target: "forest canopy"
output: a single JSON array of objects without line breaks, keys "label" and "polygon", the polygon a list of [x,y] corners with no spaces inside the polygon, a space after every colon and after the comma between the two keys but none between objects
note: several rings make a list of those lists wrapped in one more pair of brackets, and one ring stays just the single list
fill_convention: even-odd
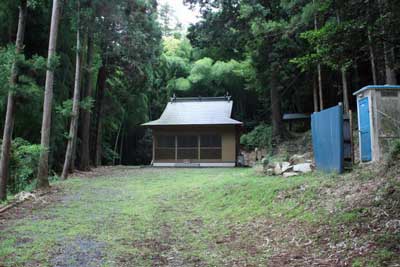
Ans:
[{"label": "forest canopy", "polygon": [[264,139],[273,144],[290,136],[282,121],[282,113],[311,113],[343,102],[346,111],[356,108],[352,93],[363,86],[373,84],[397,84],[399,78],[400,56],[400,6],[396,0],[229,0],[183,0],[186,6],[200,10],[200,20],[186,29],[180,24],[171,25],[171,20],[179,20],[173,13],[173,8],[167,4],[160,5],[156,0],[0,0],[0,62],[1,126],[3,137],[0,170],[2,192],[0,198],[5,199],[6,191],[14,193],[27,187],[48,186],[48,177],[66,176],[75,169],[86,171],[94,166],[117,164],[148,164],[151,159],[151,133],[139,125],[149,120],[157,119],[171,96],[220,96],[229,93],[234,101],[234,112],[237,119],[244,122],[244,131],[267,129]]}]

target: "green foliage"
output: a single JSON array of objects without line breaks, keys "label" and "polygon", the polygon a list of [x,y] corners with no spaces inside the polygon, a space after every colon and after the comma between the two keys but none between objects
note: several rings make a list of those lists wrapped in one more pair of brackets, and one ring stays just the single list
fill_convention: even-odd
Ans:
[{"label": "green foliage", "polygon": [[257,148],[269,148],[271,144],[272,136],[272,129],[270,125],[262,124],[261,124],[257,126],[250,132],[241,136],[240,141],[241,144],[247,149],[251,150]]},{"label": "green foliage", "polygon": [[142,138],[138,141],[138,148],[135,154],[136,159],[135,160],[142,165],[146,165],[152,158],[152,154],[153,138],[152,132],[150,129],[146,129],[144,134]]},{"label": "green foliage", "polygon": [[[347,69],[352,63],[349,50],[350,46],[358,45],[353,43],[349,44],[344,40],[350,40],[356,34],[355,29],[359,26],[355,23],[348,22],[339,24],[336,22],[330,21],[318,30],[313,30],[302,33],[301,37],[309,42],[314,48],[315,52],[295,60],[293,61],[301,64],[299,65],[304,67],[306,61],[309,65],[314,65],[317,63],[322,63],[337,71],[342,68]],[[361,46],[363,44],[357,44]]]},{"label": "green foliage", "polygon": [[186,38],[165,37],[163,40],[163,53],[160,59],[161,66],[160,71],[161,76],[159,76],[160,80],[167,90],[168,94],[177,93],[191,96],[196,95],[209,96],[222,95],[229,91],[232,94],[239,94],[250,86],[248,84],[254,76],[254,70],[251,65],[249,60],[239,61],[235,60],[223,61],[215,61],[208,57],[204,57],[194,60],[193,55],[193,49]]},{"label": "green foliage", "polygon": [[211,81],[212,77],[212,70],[213,60],[210,58],[203,58],[194,62],[193,66],[190,72],[190,74],[188,78],[192,83],[198,83],[207,84]]},{"label": "green foliage", "polygon": [[183,59],[190,60],[193,52],[193,49],[188,39],[186,38],[177,38],[173,37],[169,36],[171,37],[164,37],[163,40],[163,54],[167,56],[175,56],[179,57]]},{"label": "green foliage", "polygon": [[161,59],[163,62],[166,73],[167,77],[171,79],[178,77],[178,78],[181,77],[185,76],[189,73],[190,69],[190,65],[189,64],[188,59],[173,55],[169,56],[163,54]]},{"label": "green foliage", "polygon": [[0,47],[0,75],[1,83],[2,87],[3,85],[8,83],[11,72],[11,68],[13,63],[15,60],[15,46],[11,45],[6,46],[8,47]]},{"label": "green foliage", "polygon": [[72,109],[73,103],[72,99],[68,99],[64,101],[61,104],[56,106],[55,109],[57,113],[66,118],[70,118],[72,115]]},{"label": "green foliage", "polygon": [[15,138],[12,143],[12,152],[10,164],[10,177],[8,185],[8,190],[12,193],[16,193],[25,190],[31,190],[34,186],[34,179],[36,176],[37,166],[41,150],[40,145],[32,144],[25,140],[21,138]]},{"label": "green foliage", "polygon": [[191,84],[189,80],[184,78],[179,78],[175,80],[173,80],[174,83],[173,88],[174,88],[179,91],[187,91],[191,89]]},{"label": "green foliage", "polygon": [[119,153],[116,152],[112,146],[112,144],[106,143],[106,142],[102,144],[102,155],[105,165],[109,165],[113,164],[114,160],[118,160],[120,157]]},{"label": "green foliage", "polygon": [[400,156],[400,140],[395,140],[392,145],[391,150],[390,152],[393,158],[396,158]]},{"label": "green foliage", "polygon": [[32,60],[30,61],[32,65],[32,69],[38,72],[42,72],[46,70],[46,59],[43,57],[36,55],[35,54],[32,58]]},{"label": "green foliage", "polygon": [[[0,47],[0,94],[7,94],[11,90],[18,94],[20,96],[28,99],[36,95],[36,96],[40,94],[41,90],[36,81],[37,77],[38,77],[37,73],[40,73],[44,68],[43,62],[44,58],[37,55],[33,56],[32,59],[28,59],[22,54],[15,54],[15,45],[8,45],[7,47],[3,48]],[[15,64],[19,74],[16,86],[12,86],[10,82],[11,71],[13,66]]]},{"label": "green foliage", "polygon": [[81,108],[90,112],[93,109],[95,100],[91,97],[85,97],[85,98],[81,100],[79,104],[80,108]]},{"label": "green foliage", "polygon": [[393,141],[390,147],[390,149],[387,161],[387,167],[390,167],[395,165],[399,162],[400,158],[400,140],[398,139]]},{"label": "green foliage", "polygon": [[[371,82],[369,75],[370,61],[367,32],[371,33],[372,49],[375,53],[379,84],[384,82],[384,61],[383,40],[395,54],[389,65],[399,72],[399,4],[394,0],[360,2],[356,1],[244,0],[223,1],[219,0],[184,0],[188,4],[199,7],[202,20],[190,27],[186,37],[179,25],[173,26],[175,18],[171,6],[157,6],[155,0],[111,1],[95,0],[89,5],[83,2],[79,13],[82,35],[93,32],[94,50],[93,79],[97,79],[97,70],[101,67],[106,69],[107,83],[103,105],[104,146],[114,150],[116,137],[121,125],[123,134],[128,140],[141,138],[142,132],[135,127],[146,120],[158,118],[168,100],[174,93],[180,96],[219,96],[228,92],[233,96],[235,116],[250,127],[271,118],[271,88],[278,88],[282,112],[311,112],[313,79],[317,63],[322,66],[323,92],[330,92],[323,100],[327,107],[341,100],[342,93],[338,80],[337,70],[346,68],[350,91]],[[18,103],[14,134],[34,143],[39,143],[43,95],[46,68],[55,69],[55,88],[54,97],[56,112],[52,125],[51,155],[49,160],[53,168],[59,170],[63,162],[65,146],[64,138],[72,108],[71,96],[74,82],[75,42],[78,15],[76,11],[77,1],[67,1],[63,7],[63,16],[68,19],[61,19],[57,55],[51,59],[48,67],[46,61],[49,21],[52,9],[51,1],[28,0],[28,20],[24,53],[17,56],[13,45],[18,16],[18,1],[2,1],[0,5],[0,46],[0,95],[4,100],[8,91],[13,90],[17,93]],[[16,62],[20,73],[17,86],[10,88],[10,74],[12,63]],[[86,88],[88,66],[83,66],[82,91]],[[98,104],[84,98],[80,106],[86,109]],[[87,41],[82,41],[83,62],[87,62]],[[3,100],[0,104],[0,113],[4,114],[5,106]],[[97,120],[97,113],[93,113],[93,126]],[[94,87],[93,98],[98,94]],[[318,28],[314,29],[314,17]],[[134,147],[126,142],[126,146]]]},{"label": "green foliage", "polygon": [[57,55],[52,56],[49,60],[48,58],[48,62],[47,69],[53,71],[60,65],[60,57]]}]

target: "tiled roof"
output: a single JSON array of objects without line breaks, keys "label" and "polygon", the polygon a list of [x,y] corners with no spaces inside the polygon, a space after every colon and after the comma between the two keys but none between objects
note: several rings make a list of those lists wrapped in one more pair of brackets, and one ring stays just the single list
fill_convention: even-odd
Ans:
[{"label": "tiled roof", "polygon": [[144,126],[182,125],[241,125],[242,123],[231,118],[233,103],[229,97],[220,97],[204,98],[198,97],[200,98],[172,98],[166,107],[160,118],[157,120],[142,124]]}]

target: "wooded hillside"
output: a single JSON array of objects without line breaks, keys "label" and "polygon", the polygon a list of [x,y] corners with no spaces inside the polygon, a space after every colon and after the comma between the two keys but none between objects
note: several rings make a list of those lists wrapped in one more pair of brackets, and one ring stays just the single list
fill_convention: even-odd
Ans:
[{"label": "wooded hillside", "polygon": [[151,156],[151,134],[139,124],[158,117],[171,96],[220,96],[229,93],[234,101],[236,118],[245,123],[245,131],[249,131],[261,124],[273,127],[270,136],[276,142],[288,137],[288,133],[282,122],[282,113],[287,112],[311,113],[343,102],[346,110],[355,108],[355,100],[352,93],[363,86],[373,84],[396,84],[399,78],[400,50],[400,6],[397,0],[228,0],[183,0],[188,6],[200,8],[201,20],[186,31],[179,25],[171,27],[172,9],[167,5],[159,5],[156,0],[0,0],[0,109],[3,138],[0,165],[1,187],[0,198],[5,200],[7,191],[13,193],[32,187],[47,187],[49,178],[66,177],[75,169],[88,171],[92,166],[122,164],[148,164]]}]

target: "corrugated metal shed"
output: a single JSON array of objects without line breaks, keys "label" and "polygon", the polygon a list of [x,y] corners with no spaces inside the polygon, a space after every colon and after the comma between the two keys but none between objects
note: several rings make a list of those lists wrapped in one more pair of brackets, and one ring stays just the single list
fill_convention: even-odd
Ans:
[{"label": "corrugated metal shed", "polygon": [[317,169],[326,172],[335,172],[342,173],[344,169],[344,146],[343,123],[343,105],[339,105],[334,107],[313,113],[312,118],[312,135],[313,151]]},{"label": "corrugated metal shed", "polygon": [[178,125],[240,125],[243,123],[231,118],[233,103],[229,97],[220,97],[204,98],[198,97],[200,98],[172,98],[159,119],[157,120],[142,124],[144,126],[155,126]]}]

